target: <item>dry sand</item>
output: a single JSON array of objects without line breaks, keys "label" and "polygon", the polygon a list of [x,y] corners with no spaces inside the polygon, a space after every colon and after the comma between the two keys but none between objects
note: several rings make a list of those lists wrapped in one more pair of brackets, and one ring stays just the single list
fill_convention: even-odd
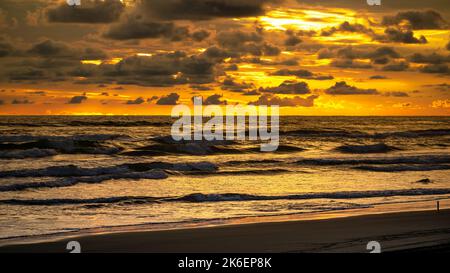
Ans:
[{"label": "dry sand", "polygon": [[241,252],[255,252],[259,253],[276,252],[368,252],[366,248],[368,241],[378,241],[381,245],[383,251],[414,250],[422,249],[443,251],[447,251],[450,243],[450,210],[441,210],[440,212],[434,211],[408,212],[381,214],[319,220],[309,220],[233,225],[225,226],[159,231],[120,232],[108,234],[88,235],[55,241],[30,244],[5,246],[0,248],[0,252],[67,252],[66,247],[67,242],[74,240],[80,242],[83,252],[128,252],[164,253]]}]

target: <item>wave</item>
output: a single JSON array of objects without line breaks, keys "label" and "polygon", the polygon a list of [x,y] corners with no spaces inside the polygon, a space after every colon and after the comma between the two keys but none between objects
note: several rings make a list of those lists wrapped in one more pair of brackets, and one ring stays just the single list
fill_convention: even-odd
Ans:
[{"label": "wave", "polygon": [[167,170],[185,172],[208,171],[212,172],[218,170],[218,168],[215,164],[208,162],[173,163],[159,162],[151,162],[147,163],[130,163],[109,167],[84,168],[73,165],[55,166],[39,169],[28,169],[9,171],[0,171],[0,178],[13,177],[80,177],[91,176],[114,175],[118,174],[123,175],[130,172],[144,172],[154,170]]},{"label": "wave", "polygon": [[92,184],[93,183],[101,183],[105,181],[117,179],[132,179],[136,180],[143,179],[166,179],[171,172],[181,172],[185,174],[206,173],[211,174],[219,169],[215,164],[208,162],[178,163],[151,162],[149,163],[137,163],[125,164],[111,167],[83,168],[73,165],[61,166],[57,166],[40,169],[34,169],[11,171],[0,171],[0,178],[15,177],[50,177],[65,178],[59,180],[42,182],[20,183],[0,186],[0,192],[19,191],[30,189],[67,187],[82,183]]},{"label": "wave", "polygon": [[150,197],[129,197],[126,196],[122,197],[107,197],[103,198],[81,199],[16,199],[0,200],[0,204],[15,205],[25,205],[40,206],[63,205],[88,204],[109,204],[120,203],[125,202],[130,204],[133,203],[145,203],[156,202],[158,198]]},{"label": "wave", "polygon": [[81,183],[90,184],[94,184],[101,183],[105,181],[117,179],[130,179],[134,180],[147,179],[164,179],[168,178],[168,174],[161,170],[153,170],[145,172],[134,172],[111,174],[95,176],[79,177],[72,177],[54,181],[38,182],[26,183],[22,183],[0,186],[0,192],[21,191],[30,189],[51,188],[57,188],[73,186]]},{"label": "wave", "polygon": [[395,190],[365,191],[332,192],[324,193],[311,193],[295,195],[271,196],[258,195],[240,194],[229,193],[225,194],[208,194],[196,193],[172,199],[165,199],[168,201],[201,202],[213,202],[236,201],[255,201],[268,200],[266,201],[275,200],[293,200],[326,199],[345,199],[368,198],[382,197],[405,196],[441,195],[446,194],[450,194],[450,188],[445,188],[443,189],[417,189]]},{"label": "wave", "polygon": [[358,154],[380,153],[386,153],[391,152],[396,150],[400,150],[401,149],[391,146],[387,145],[383,143],[378,143],[380,144],[364,145],[344,145],[336,148],[335,150],[343,153]]},{"label": "wave", "polygon": [[137,196],[111,197],[87,199],[12,199],[0,200],[0,204],[17,205],[26,205],[43,206],[60,205],[83,204],[106,204],[117,203],[132,204],[174,202],[187,202],[194,203],[217,202],[257,201],[295,200],[328,199],[350,199],[407,196],[445,195],[450,194],[450,188],[445,188],[427,189],[419,188],[417,189],[389,190],[367,191],[326,192],[322,193],[309,193],[294,195],[283,195],[279,196],[257,195],[233,193],[209,194],[195,193],[179,197],[147,197]]},{"label": "wave", "polygon": [[[259,153],[260,153],[260,145],[252,146],[243,146],[233,141],[225,140],[218,140],[208,141],[204,140],[196,141],[175,141],[170,137],[164,136],[166,137],[159,137],[151,139],[157,143],[155,144],[149,145],[129,151],[122,152],[121,155],[132,156],[154,156],[178,154],[195,155],[200,156],[204,155],[225,154]],[[299,147],[288,145],[279,145],[276,152],[281,153],[291,153],[304,151],[304,149]]]},{"label": "wave", "polygon": [[65,136],[50,136],[42,135],[44,136],[22,135],[4,135],[0,136],[0,142],[4,143],[5,142],[13,143],[20,142],[30,142],[43,140],[54,141],[74,140],[75,141],[103,141],[112,140],[120,138],[130,138],[130,136],[122,134],[89,134],[85,135],[81,134]]},{"label": "wave", "polygon": [[57,152],[53,149],[43,149],[34,148],[30,149],[22,150],[4,151],[0,151],[0,159],[16,159],[35,158],[40,158],[44,157],[53,156],[57,154]]},{"label": "wave", "polygon": [[118,121],[120,120],[114,121],[86,121],[74,120],[72,121],[63,121],[58,123],[46,122],[33,123],[25,122],[0,122],[0,126],[15,127],[135,127],[148,126],[152,127],[171,126],[172,122],[133,121]]},{"label": "wave", "polygon": [[280,132],[282,135],[293,136],[316,137],[332,137],[355,138],[368,138],[381,139],[393,137],[414,138],[423,137],[450,136],[450,128],[445,128],[443,129],[437,129],[417,130],[401,131],[391,132],[375,133],[371,134],[366,132],[356,131],[336,130],[306,129],[287,131]]},{"label": "wave", "polygon": [[415,156],[394,157],[374,158],[343,158],[321,159],[302,159],[295,162],[296,164],[303,165],[333,166],[338,165],[382,165],[405,164],[445,164],[450,163],[450,155],[420,155]]},{"label": "wave", "polygon": [[413,165],[402,165],[398,166],[358,166],[353,168],[356,169],[368,171],[381,172],[396,172],[415,171],[424,171],[445,170],[450,170],[450,165],[421,165],[417,166]]},{"label": "wave", "polygon": [[[62,136],[32,136],[28,135],[8,136],[0,136],[0,149],[5,150],[4,155],[0,154],[0,158],[17,158],[38,157],[51,156],[56,154],[54,153],[76,154],[115,154],[123,150],[121,147],[118,147],[112,143],[103,143],[107,141],[125,137],[122,135],[108,135],[101,134],[97,135],[84,135]],[[48,151],[53,150],[53,152]]]}]

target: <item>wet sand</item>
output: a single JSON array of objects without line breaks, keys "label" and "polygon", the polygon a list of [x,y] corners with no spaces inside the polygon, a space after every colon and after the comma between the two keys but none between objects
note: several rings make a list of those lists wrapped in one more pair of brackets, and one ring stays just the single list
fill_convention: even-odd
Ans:
[{"label": "wet sand", "polygon": [[106,234],[88,235],[63,239],[57,241],[5,246],[0,248],[0,252],[28,252],[61,253],[68,252],[65,247],[69,241],[79,241],[83,253],[94,252],[111,253],[109,252],[137,253],[198,253],[255,252],[259,253],[286,252],[369,252],[366,248],[368,241],[378,241],[381,245],[382,251],[447,251],[450,244],[450,210],[405,212],[358,216],[331,219],[292,221],[235,225],[160,231],[144,231],[122,232]]}]

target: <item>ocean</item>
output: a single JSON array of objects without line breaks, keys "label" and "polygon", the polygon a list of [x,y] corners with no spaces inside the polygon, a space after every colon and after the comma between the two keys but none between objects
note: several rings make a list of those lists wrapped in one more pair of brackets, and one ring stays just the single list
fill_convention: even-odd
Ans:
[{"label": "ocean", "polygon": [[385,204],[395,204],[399,207],[414,208],[414,204],[450,198],[450,117],[280,117],[280,146],[276,152],[260,152],[260,143],[253,141],[190,141],[174,142],[169,133],[174,120],[169,117],[134,116],[4,116],[0,118],[0,241],[15,238],[26,238],[48,234],[62,234],[86,230],[137,226],[178,228],[190,224],[201,226],[226,223],[233,219],[264,216],[299,215],[320,212],[335,212],[371,208]]}]

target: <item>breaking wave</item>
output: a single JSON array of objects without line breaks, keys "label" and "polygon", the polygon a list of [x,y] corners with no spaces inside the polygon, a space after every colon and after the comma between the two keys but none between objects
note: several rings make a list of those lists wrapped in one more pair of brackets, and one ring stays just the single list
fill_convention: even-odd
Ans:
[{"label": "breaking wave", "polygon": [[443,164],[450,163],[450,155],[419,155],[415,156],[392,157],[378,158],[349,158],[313,159],[303,159],[296,161],[296,164],[303,165],[316,165],[323,166],[346,165],[361,165],[365,164],[376,165],[382,165],[405,164]]},{"label": "breaking wave", "polygon": [[288,200],[334,199],[349,199],[406,196],[446,195],[450,193],[450,188],[432,189],[425,189],[419,188],[417,189],[391,190],[367,191],[329,192],[319,193],[309,193],[294,195],[284,195],[278,196],[256,195],[232,193],[214,194],[208,194],[196,193],[178,197],[147,197],[137,196],[113,197],[86,199],[12,199],[0,200],[0,204],[17,205],[27,205],[44,206],[59,205],[82,204],[106,204],[117,203],[134,204],[151,203],[174,202],[190,202],[194,203],[215,202],[259,201]]},{"label": "breaking wave", "polygon": [[450,128],[446,128],[442,129],[437,129],[417,130],[401,131],[393,132],[373,133],[373,134],[365,132],[357,131],[335,130],[313,130],[305,129],[289,131],[285,131],[281,133],[282,135],[293,136],[316,137],[333,137],[356,138],[368,138],[381,139],[393,137],[413,138],[424,137],[446,136],[450,136]]},{"label": "breaking wave", "polygon": [[343,153],[356,154],[361,154],[380,153],[386,153],[397,150],[401,150],[400,149],[392,146],[387,145],[383,143],[378,143],[380,144],[364,145],[344,145],[336,148],[335,150]]}]

